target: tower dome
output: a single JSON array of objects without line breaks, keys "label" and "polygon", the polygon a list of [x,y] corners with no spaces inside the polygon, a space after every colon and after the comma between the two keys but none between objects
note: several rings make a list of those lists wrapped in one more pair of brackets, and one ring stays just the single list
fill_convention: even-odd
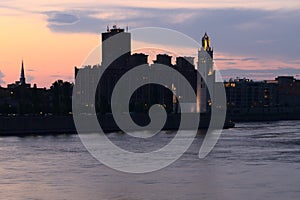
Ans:
[{"label": "tower dome", "polygon": [[210,39],[206,32],[205,33],[202,39],[202,46],[204,50],[209,50],[210,48]]}]

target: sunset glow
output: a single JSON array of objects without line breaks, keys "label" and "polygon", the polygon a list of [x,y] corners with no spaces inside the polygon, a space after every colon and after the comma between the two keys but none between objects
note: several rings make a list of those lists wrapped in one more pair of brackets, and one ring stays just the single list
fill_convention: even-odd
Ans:
[{"label": "sunset glow", "polygon": [[[0,24],[1,28],[0,47],[0,83],[2,87],[19,79],[21,60],[25,62],[25,73],[28,81],[42,87],[49,87],[51,83],[58,79],[73,81],[74,75],[74,66],[80,66],[91,50],[99,44],[101,32],[106,30],[107,25],[117,24],[121,26],[129,25],[130,29],[151,26],[165,27],[180,31],[199,41],[206,30],[211,35],[212,44],[215,48],[215,62],[219,69],[224,70],[232,69],[249,70],[277,70],[283,68],[299,69],[299,57],[295,54],[299,49],[299,40],[296,36],[300,29],[291,24],[284,22],[299,19],[300,2],[291,0],[283,2],[275,0],[269,1],[251,1],[247,5],[240,1],[218,1],[202,2],[190,0],[183,5],[181,0],[160,2],[162,1],[153,0],[142,3],[136,0],[106,2],[108,1],[96,1],[68,0],[63,2],[55,0],[50,3],[46,1],[15,0],[0,2]],[[258,18],[254,15],[248,20],[239,20],[238,16],[228,16],[227,10],[246,13],[250,11],[259,13],[262,17]],[[281,24],[287,29],[295,29],[295,33],[287,33],[290,44],[282,47],[282,56],[278,47],[283,42],[285,30],[276,30],[276,26]],[[271,72],[266,76],[249,77],[255,79],[275,77]],[[198,19],[202,19],[208,15],[210,20],[205,23],[197,22]],[[276,20],[274,31],[268,20]],[[221,20],[222,14],[232,21],[226,20],[227,25]],[[270,38],[263,36],[272,31]],[[229,28],[234,35],[227,34]],[[191,55],[192,49],[185,52]],[[221,29],[227,33],[222,34]],[[232,74],[233,78],[237,74]],[[213,13],[217,14],[214,18]],[[158,17],[162,19],[157,21]]]}]

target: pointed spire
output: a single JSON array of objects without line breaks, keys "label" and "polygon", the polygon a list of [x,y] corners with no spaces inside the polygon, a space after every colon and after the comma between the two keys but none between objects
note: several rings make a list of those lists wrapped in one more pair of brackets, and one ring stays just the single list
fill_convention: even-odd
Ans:
[{"label": "pointed spire", "polygon": [[25,79],[24,67],[24,63],[22,59],[21,75],[20,76],[20,85],[25,85],[26,84]]},{"label": "pointed spire", "polygon": [[210,48],[210,39],[208,35],[207,36],[207,32],[206,31],[202,39],[202,46],[204,50],[209,50]]}]

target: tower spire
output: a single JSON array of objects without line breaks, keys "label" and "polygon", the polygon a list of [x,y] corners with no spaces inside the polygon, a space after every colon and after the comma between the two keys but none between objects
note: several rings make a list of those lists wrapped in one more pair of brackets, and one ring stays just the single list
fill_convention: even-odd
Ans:
[{"label": "tower spire", "polygon": [[24,63],[22,59],[21,73],[20,78],[20,85],[25,85],[26,84],[25,79],[24,67]]},{"label": "tower spire", "polygon": [[207,32],[206,31],[202,39],[202,46],[204,49],[205,50],[209,50],[210,48],[210,39],[208,35],[207,36]]}]

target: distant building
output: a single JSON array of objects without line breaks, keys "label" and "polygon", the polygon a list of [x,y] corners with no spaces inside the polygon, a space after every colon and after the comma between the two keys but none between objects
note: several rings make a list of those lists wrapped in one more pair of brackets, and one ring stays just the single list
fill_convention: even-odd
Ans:
[{"label": "distant building", "polygon": [[244,78],[245,79],[237,79],[231,80],[224,82],[226,92],[227,100],[227,105],[228,113],[234,115],[242,114],[261,113],[269,113],[290,112],[292,108],[300,107],[300,80],[296,80],[294,77],[288,76],[279,76],[275,80],[255,81]]},{"label": "distant building", "polygon": [[[199,49],[198,54],[198,70],[201,74],[198,74],[197,83],[197,101],[198,109],[197,107],[198,112],[203,113],[208,112],[210,99],[213,95],[213,86],[215,82],[215,72],[213,68],[214,63],[213,60],[213,50],[211,46],[210,45],[210,39],[207,34],[206,32],[202,39],[202,48]],[[212,88],[211,90],[207,89],[209,84]]]},{"label": "distant building", "polygon": [[172,61],[172,56],[170,56],[166,54],[158,54],[156,58],[157,59],[152,62],[155,64],[160,64],[168,66],[172,67],[170,66],[172,66],[172,62],[171,59]]},{"label": "distant building", "polygon": [[29,115],[27,114],[34,115],[57,114],[67,114],[72,111],[71,104],[72,92],[73,86],[70,82],[57,81],[52,85],[50,89],[42,88],[38,88],[35,83],[32,88],[30,83],[26,83],[25,70],[24,62],[22,60],[21,68],[20,79],[14,83],[9,85],[5,88],[0,87],[0,115]]},{"label": "distant building", "polygon": [[251,80],[247,79],[235,79],[224,83],[226,91],[227,99],[227,107],[230,112],[237,113],[244,111],[242,110],[248,111],[253,110],[253,111],[258,109],[256,108],[260,108],[276,106],[278,104],[276,92],[277,92],[276,87],[276,83],[268,83],[263,81],[259,82],[255,82]]},{"label": "distant building", "polygon": [[22,61],[21,67],[20,80],[12,84],[8,84],[6,89],[3,88],[2,94],[6,95],[1,95],[0,106],[1,110],[1,114],[15,114],[40,113],[43,107],[44,107],[49,103],[46,98],[46,89],[42,88],[38,88],[35,84],[32,88],[30,83],[26,83],[25,70],[24,62]]},{"label": "distant building", "polygon": [[280,105],[288,107],[300,106],[300,80],[296,80],[293,76],[280,76],[276,78],[276,79],[278,86],[278,101]]},{"label": "distant building", "polygon": [[21,70],[20,77],[19,81],[16,81],[15,83],[7,85],[8,88],[11,89],[18,87],[29,88],[31,87],[31,85],[26,83],[26,81],[24,69],[24,63],[22,59]]},{"label": "distant building", "polygon": [[[210,45],[210,40],[206,33],[202,40],[202,47],[199,51],[199,61],[198,66],[205,77],[201,78],[197,72],[193,57],[180,57],[176,58],[176,64],[172,65],[172,56],[165,54],[158,54],[151,65],[148,62],[148,55],[140,53],[131,55],[131,38],[130,33],[126,32],[122,29],[115,26],[111,29],[107,28],[106,32],[102,33],[102,64],[94,67],[88,66],[81,68],[75,67],[75,77],[80,70],[82,76],[82,80],[75,80],[81,90],[76,92],[82,103],[86,105],[93,102],[95,102],[88,106],[97,107],[98,112],[103,113],[107,113],[111,112],[111,98],[114,87],[118,81],[127,71],[136,66],[143,65],[149,67],[149,77],[129,77],[127,88],[130,88],[132,84],[137,78],[150,79],[153,75],[158,76],[161,74],[157,66],[159,64],[168,66],[178,71],[190,82],[195,94],[187,94],[186,90],[182,96],[176,97],[172,92],[176,93],[176,85],[172,84],[164,87],[153,84],[146,85],[140,88],[132,95],[129,107],[132,112],[147,112],[153,104],[158,104],[163,105],[168,112],[179,112],[180,109],[177,98],[182,99],[187,98],[188,96],[197,94],[197,108],[191,108],[191,112],[207,112],[209,97],[205,80],[213,83],[214,79],[213,60],[212,61],[213,51]],[[96,102],[95,101],[95,96],[89,92],[91,88],[98,81],[100,73],[102,75],[99,82],[96,94]],[[113,61],[114,54],[118,54],[122,56]],[[108,65],[107,69],[103,71],[102,65]]]},{"label": "distant building", "polygon": [[132,68],[140,65],[147,64],[148,64],[148,55],[141,53],[134,53],[136,54],[132,54],[129,58],[129,63],[128,63],[130,68]]},{"label": "distant building", "polygon": [[[143,113],[148,112],[150,107],[155,104],[159,104],[163,106],[168,113],[176,113],[180,112],[180,106],[177,100],[184,100],[195,94],[197,95],[197,101],[196,108],[190,108],[191,112],[199,112],[201,113],[210,112],[212,102],[214,95],[214,88],[221,86],[225,87],[227,102],[227,114],[234,119],[263,119],[267,116],[278,115],[277,119],[298,119],[300,111],[300,80],[296,80],[293,76],[279,76],[275,80],[255,81],[244,78],[231,79],[224,82],[215,82],[215,74],[212,49],[210,39],[206,33],[202,39],[202,46],[198,51],[198,63],[195,64],[195,57],[176,57],[176,64],[172,64],[172,56],[165,54],[158,54],[152,64],[148,63],[148,55],[141,53],[131,54],[131,35],[123,29],[115,27],[102,34],[102,65],[88,66],[81,68],[75,67],[75,76],[80,72],[82,76],[80,80],[76,80],[79,90],[73,92],[73,84],[59,80],[53,83],[50,89],[42,88],[38,88],[35,83],[34,86],[26,82],[24,62],[22,60],[20,76],[19,80],[12,84],[7,85],[7,89],[0,86],[0,115],[7,114],[53,114],[64,115],[72,112],[72,93],[84,103],[80,106],[95,108],[98,113],[111,113],[111,97],[115,86],[121,77],[130,70],[135,67],[143,65],[149,70],[141,77],[129,77],[125,82],[125,86],[129,90],[136,80],[143,80],[149,83],[137,89],[132,95],[129,104],[129,108],[130,112]],[[163,86],[155,84],[150,84],[153,77],[158,77],[163,79],[166,74],[162,72],[158,65],[164,65],[180,72],[190,84],[194,93],[191,94],[184,90],[180,95],[176,94],[179,81],[171,74],[167,74],[172,77],[173,82]],[[96,94],[92,94],[92,86],[97,85]],[[114,60],[113,53],[122,55]],[[105,64],[108,67],[104,70]],[[209,90],[208,86],[213,87]],[[100,74],[102,75],[99,81]]]},{"label": "distant building", "polygon": [[109,65],[113,68],[121,68],[126,66],[128,62],[129,58],[131,54],[131,34],[123,29],[119,28],[118,28],[115,24],[111,30],[108,26],[107,31],[101,34],[102,36],[101,45],[102,43],[102,66],[105,65]]}]

